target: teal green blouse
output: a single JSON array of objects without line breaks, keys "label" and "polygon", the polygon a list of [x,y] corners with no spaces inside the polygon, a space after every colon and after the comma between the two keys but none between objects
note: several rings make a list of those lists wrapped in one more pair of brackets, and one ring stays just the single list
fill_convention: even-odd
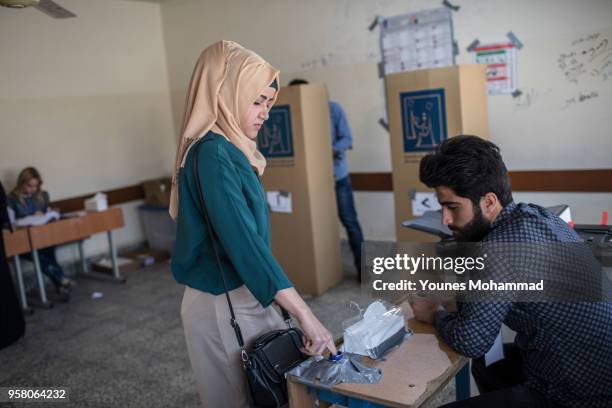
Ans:
[{"label": "teal green blouse", "polygon": [[[293,286],[271,253],[268,209],[263,188],[257,175],[243,153],[221,135],[210,132],[197,143],[201,144],[198,155],[200,181],[208,215],[218,240],[217,246],[229,291],[244,284],[264,307],[270,305],[277,291]],[[178,282],[199,290],[216,295],[224,293],[221,277],[206,224],[199,210],[199,203],[193,170],[195,146],[188,153],[185,163],[179,174],[179,208],[177,220],[177,235],[171,266],[175,278]]]}]

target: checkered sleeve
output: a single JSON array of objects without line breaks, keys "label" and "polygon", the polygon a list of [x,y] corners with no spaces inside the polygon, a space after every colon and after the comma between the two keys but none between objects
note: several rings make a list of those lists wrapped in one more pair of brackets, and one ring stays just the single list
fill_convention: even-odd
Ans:
[{"label": "checkered sleeve", "polygon": [[435,316],[435,325],[438,333],[446,344],[459,353],[470,358],[477,358],[483,356],[492,346],[501,328],[502,323],[511,305],[511,302],[463,303],[458,312],[450,313],[443,311],[438,311]]},{"label": "checkered sleeve", "polygon": [[[516,292],[482,291],[472,290],[458,303],[459,307],[457,313],[437,312],[435,319],[435,325],[439,334],[448,345],[461,354],[473,358],[481,357],[491,348],[512,305],[512,302],[518,300]],[[480,248],[481,254],[485,254],[485,270],[471,275],[472,280],[504,282],[510,282],[522,275],[518,271],[516,262],[521,258],[512,246],[502,243],[497,245],[489,243]]]}]

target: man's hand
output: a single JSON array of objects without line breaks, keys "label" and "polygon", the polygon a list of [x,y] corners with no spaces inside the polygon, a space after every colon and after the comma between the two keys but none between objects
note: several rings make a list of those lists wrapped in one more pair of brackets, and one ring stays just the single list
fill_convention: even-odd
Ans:
[{"label": "man's hand", "polygon": [[425,298],[418,298],[410,303],[416,319],[419,321],[430,324],[434,324],[434,317],[436,311],[440,310],[440,304],[429,300]]}]

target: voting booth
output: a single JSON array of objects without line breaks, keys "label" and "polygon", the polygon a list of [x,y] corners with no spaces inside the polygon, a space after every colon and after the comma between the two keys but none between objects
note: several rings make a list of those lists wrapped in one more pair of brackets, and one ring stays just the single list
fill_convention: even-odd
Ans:
[{"label": "voting booth", "polygon": [[397,241],[408,241],[429,242],[438,239],[432,235],[402,227],[401,223],[423,214],[424,210],[434,210],[439,208],[434,192],[419,182],[419,164],[421,159],[447,138],[463,134],[474,135],[489,139],[485,65],[470,64],[389,74],[385,77],[391,146],[396,233]]},{"label": "voting booth", "polygon": [[334,183],[327,88],[320,84],[310,84],[281,88],[278,98],[258,136],[258,148],[265,156],[268,164],[262,179],[270,212],[272,249],[275,256],[298,291],[303,294],[318,295],[342,280],[339,230]]}]

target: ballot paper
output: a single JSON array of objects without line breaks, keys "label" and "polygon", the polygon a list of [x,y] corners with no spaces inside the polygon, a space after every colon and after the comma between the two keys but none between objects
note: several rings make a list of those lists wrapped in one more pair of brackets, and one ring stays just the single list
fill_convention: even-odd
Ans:
[{"label": "ballot paper", "polygon": [[266,194],[268,204],[270,208],[270,211],[280,213],[292,213],[292,200],[291,193],[284,191],[268,191]]},{"label": "ballot paper", "polygon": [[371,356],[371,350],[379,346],[392,336],[397,334],[400,330],[405,329],[405,323],[404,316],[400,309],[395,308],[388,310],[381,301],[375,301],[368,306],[363,315],[363,318],[356,323],[346,328],[344,332],[344,351],[351,353],[367,356]]},{"label": "ballot paper", "polygon": [[33,226],[42,225],[47,223],[51,221],[57,220],[60,218],[60,214],[56,211],[48,211],[47,213],[39,215],[32,215],[21,218],[15,220],[14,224],[19,227]]}]

